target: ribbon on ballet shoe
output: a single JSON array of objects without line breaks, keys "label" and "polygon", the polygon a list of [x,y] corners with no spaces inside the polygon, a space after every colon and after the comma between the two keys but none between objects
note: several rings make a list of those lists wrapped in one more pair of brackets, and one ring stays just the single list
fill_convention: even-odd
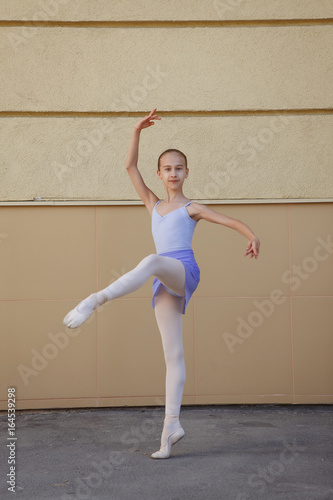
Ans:
[{"label": "ribbon on ballet shoe", "polygon": [[184,430],[180,425],[176,430],[167,437],[166,444],[163,446],[161,446],[160,450],[156,452],[151,455],[151,458],[158,459],[165,459],[169,457],[171,452],[171,447],[179,441],[180,441],[185,434]]}]

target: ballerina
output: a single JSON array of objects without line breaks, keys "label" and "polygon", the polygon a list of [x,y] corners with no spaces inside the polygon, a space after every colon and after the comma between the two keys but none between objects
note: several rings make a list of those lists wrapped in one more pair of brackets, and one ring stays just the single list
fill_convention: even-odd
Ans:
[{"label": "ballerina", "polygon": [[189,174],[186,155],[177,149],[168,149],[159,156],[157,174],[164,184],[166,195],[164,200],[160,200],[146,185],[138,169],[138,158],[140,134],[142,130],[155,124],[155,120],[160,120],[155,109],[134,126],[126,162],[126,169],[137,192],[152,217],[152,231],[157,253],[146,256],[136,267],[102,290],[91,294],[66,315],[63,323],[70,328],[76,328],[88,319],[94,311],[108,301],[124,296],[137,290],[154,276],[152,305],[161,337],[166,367],[166,384],[165,415],[160,449],[150,456],[160,460],[170,456],[172,446],[186,434],[179,420],[184,385],[186,376],[182,336],[182,318],[189,302],[200,281],[200,271],[193,252],[192,243],[194,229],[201,219],[234,229],[249,240],[244,256],[258,258],[260,243],[259,239],[245,223],[217,212],[205,205],[187,199],[183,193],[183,185]]}]

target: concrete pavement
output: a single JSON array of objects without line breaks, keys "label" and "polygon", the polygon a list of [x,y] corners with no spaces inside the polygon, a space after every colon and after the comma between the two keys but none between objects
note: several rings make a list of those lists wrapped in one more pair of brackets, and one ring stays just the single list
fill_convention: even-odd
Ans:
[{"label": "concrete pavement", "polygon": [[[63,500],[109,499],[124,500],[190,500],[194,499],[257,500],[333,500],[333,447],[332,443],[333,405],[232,405],[228,406],[182,406],[181,422],[186,434],[173,448],[169,460],[153,460],[149,455],[159,448],[164,415],[164,409],[160,407],[27,411],[16,411],[16,496],[21,499],[42,500],[56,499]],[[12,492],[7,491],[6,475],[9,471],[7,440],[7,413],[1,412],[0,419],[2,430],[1,499],[14,498]]]}]

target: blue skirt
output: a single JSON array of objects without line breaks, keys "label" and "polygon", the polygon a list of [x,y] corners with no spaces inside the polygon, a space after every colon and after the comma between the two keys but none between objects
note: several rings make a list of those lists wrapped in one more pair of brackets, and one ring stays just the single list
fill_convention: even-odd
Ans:
[{"label": "blue skirt", "polygon": [[[182,314],[185,314],[186,308],[190,300],[192,295],[196,289],[199,283],[200,279],[200,270],[195,259],[194,254],[192,249],[187,249],[183,250],[179,250],[167,252],[158,255],[165,256],[175,258],[181,261],[185,268],[185,293],[183,305],[183,309]],[[179,296],[163,284],[155,277],[152,286],[153,291],[152,306],[154,309],[155,305],[155,297],[161,285],[162,286],[172,295]]]}]

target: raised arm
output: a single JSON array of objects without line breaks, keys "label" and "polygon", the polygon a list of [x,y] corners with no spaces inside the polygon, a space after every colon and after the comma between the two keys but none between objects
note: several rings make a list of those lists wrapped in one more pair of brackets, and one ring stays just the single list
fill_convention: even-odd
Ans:
[{"label": "raised arm", "polygon": [[137,162],[138,164],[139,143],[141,131],[155,124],[153,120],[158,120],[162,119],[155,114],[156,110],[155,108],[151,113],[138,122],[134,127],[126,160],[126,169],[138,194],[150,213],[151,213],[154,206],[158,200],[158,198],[146,185],[138,169]]}]

